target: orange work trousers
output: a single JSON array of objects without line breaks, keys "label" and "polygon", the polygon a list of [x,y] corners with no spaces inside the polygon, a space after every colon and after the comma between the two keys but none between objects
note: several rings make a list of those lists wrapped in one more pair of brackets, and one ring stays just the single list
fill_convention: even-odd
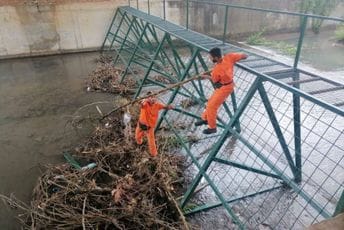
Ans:
[{"label": "orange work trousers", "polygon": [[135,137],[137,144],[141,145],[143,142],[143,138],[146,134],[148,141],[148,145],[151,156],[153,157],[157,156],[157,149],[156,145],[155,140],[154,128],[152,127],[147,130],[142,130],[139,126],[139,124],[138,123],[135,132]]},{"label": "orange work trousers", "polygon": [[206,108],[201,117],[208,122],[208,126],[211,130],[212,129],[216,128],[216,124],[217,112],[220,107],[231,93],[232,93],[234,88],[234,84],[229,84],[231,85],[226,85],[221,87],[221,88],[215,90],[213,94],[209,99]]}]

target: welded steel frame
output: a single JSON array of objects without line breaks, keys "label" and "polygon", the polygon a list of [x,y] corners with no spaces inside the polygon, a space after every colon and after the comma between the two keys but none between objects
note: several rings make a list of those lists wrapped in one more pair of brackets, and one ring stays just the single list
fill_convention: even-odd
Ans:
[{"label": "welded steel frame", "polygon": [[[249,171],[279,180],[291,188],[306,201],[326,219],[332,216],[308,194],[300,188],[299,184],[302,180],[301,141],[300,99],[303,98],[336,114],[344,117],[344,111],[299,89],[299,83],[289,85],[273,77],[246,66],[244,61],[236,66],[256,77],[241,103],[237,105],[234,94],[232,94],[232,114],[228,105],[224,103],[225,109],[231,119],[226,123],[220,121],[219,125],[222,129],[218,140],[210,151],[202,166],[196,159],[183,139],[167,118],[168,110],[164,111],[160,117],[156,129],[157,131],[164,120],[176,136],[182,147],[199,171],[184,195],[180,203],[181,208],[185,208],[192,197],[195,190],[203,177],[207,181],[219,199],[220,203],[207,204],[195,207],[191,210],[186,210],[184,214],[191,214],[222,206],[226,209],[233,220],[241,229],[246,228],[233,211],[229,204],[251,197],[275,190],[282,186],[277,186],[240,197],[230,198],[224,197],[206,172],[213,162],[214,162]],[[112,39],[107,50],[112,50],[116,52],[114,64],[120,59],[126,65],[122,78],[122,82],[130,70],[132,62],[146,69],[144,75],[140,82],[135,98],[139,97],[146,84],[152,84],[162,87],[166,86],[149,78],[150,73],[154,71],[175,82],[182,81],[191,76],[190,69],[194,66],[197,74],[199,71],[196,62],[201,62],[204,71],[209,70],[200,53],[208,50],[199,47],[192,43],[188,43],[193,50],[190,60],[185,64],[181,61],[181,57],[171,38],[174,35],[163,31],[163,36],[158,36],[156,30],[160,29],[154,25],[134,16],[129,15],[124,9],[118,8],[101,49],[105,50],[106,39]],[[271,122],[274,131],[279,141],[280,146],[291,170],[293,177],[287,175],[277,167],[253,145],[240,134],[240,117],[254,97],[258,93]],[[267,93],[264,87],[264,82],[268,82],[293,94],[293,109],[295,158],[293,159]],[[217,155],[222,146],[230,136],[234,136],[249,149],[271,169],[272,173],[245,165],[218,158]],[[293,81],[298,82],[300,72],[297,68],[299,60],[308,17],[314,17],[313,15],[297,14],[302,17],[299,40],[293,67]],[[198,93],[197,98],[202,102],[206,101],[200,81],[194,80],[192,85]],[[180,87],[172,90],[167,104],[172,104],[178,94],[188,97],[194,97],[189,93],[180,92]],[[163,65],[167,63],[173,67],[174,75],[153,68],[156,63]],[[201,118],[197,115],[177,107],[174,111],[196,118]],[[225,17],[228,18],[228,9],[233,8],[242,8],[253,9],[246,7],[241,7],[224,4],[226,11]],[[164,52],[163,47],[168,47],[173,53],[172,59]],[[128,61],[121,57],[124,50],[131,54]],[[137,53],[143,51],[148,53],[153,51],[154,55],[143,57]],[[223,43],[227,42],[225,38],[228,23],[224,25]],[[126,29],[124,38],[118,34],[122,27]],[[189,26],[188,14],[186,20],[186,30]],[[146,64],[134,60],[136,59],[146,60]],[[116,28],[115,32],[110,32],[114,26]],[[278,73],[282,79],[284,73]],[[193,1],[186,1],[188,6]],[[116,19],[120,22],[115,25]],[[264,12],[267,10],[257,9]],[[119,46],[114,44],[119,42]],[[343,195],[341,200],[343,204]],[[287,13],[293,15],[295,13]]]}]

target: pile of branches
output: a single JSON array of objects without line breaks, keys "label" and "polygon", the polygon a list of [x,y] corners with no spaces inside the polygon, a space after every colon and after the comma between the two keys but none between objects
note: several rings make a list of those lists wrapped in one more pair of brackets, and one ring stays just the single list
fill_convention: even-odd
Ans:
[{"label": "pile of branches", "polygon": [[[179,208],[175,198],[182,194],[183,176],[183,157],[166,153],[161,148],[157,157],[152,158],[147,151],[145,145],[139,146],[134,143],[124,144],[124,136],[121,118],[123,111],[119,111],[118,113],[110,117],[96,128],[92,136],[83,144],[74,149],[72,153],[76,163],[85,166],[80,169],[71,163],[48,167],[45,173],[40,178],[37,185],[34,189],[32,201],[30,207],[17,200],[2,197],[13,206],[26,211],[19,217],[25,229],[190,229]],[[135,124],[134,118],[131,124]]]},{"label": "pile of branches", "polygon": [[122,73],[123,75],[123,70],[116,68],[113,64],[113,60],[111,56],[101,56],[97,61],[97,65],[95,69],[89,76],[89,78],[86,82],[87,91],[97,91],[113,93],[117,94],[126,95],[134,94],[137,86],[135,79],[127,75],[121,83]]},{"label": "pile of branches", "polygon": [[197,100],[193,99],[185,99],[181,101],[181,107],[185,109],[186,109],[199,104],[199,102]]},{"label": "pile of branches", "polygon": [[154,80],[161,83],[165,84],[169,84],[176,83],[174,82],[170,79],[168,79],[168,78],[161,75],[155,75],[154,77],[153,75],[153,80]]}]

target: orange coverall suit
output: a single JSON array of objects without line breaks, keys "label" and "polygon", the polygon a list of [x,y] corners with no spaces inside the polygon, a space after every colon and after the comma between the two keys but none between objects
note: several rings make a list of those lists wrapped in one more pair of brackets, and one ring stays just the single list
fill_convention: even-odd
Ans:
[{"label": "orange coverall suit", "polygon": [[217,88],[209,99],[205,110],[202,115],[202,119],[208,121],[208,128],[212,129],[216,128],[216,122],[217,112],[219,108],[230,94],[234,91],[233,72],[233,68],[235,63],[240,60],[245,56],[239,53],[229,53],[222,58],[222,62],[216,64],[212,71],[211,76],[211,81],[214,83],[220,83],[224,86]]},{"label": "orange coverall suit", "polygon": [[[158,102],[154,102],[153,104],[148,103],[145,99],[142,103],[140,112],[139,121],[137,125],[135,133],[135,137],[137,144],[142,144],[144,135],[146,134],[148,140],[148,144],[150,153],[153,157],[157,155],[157,150],[155,140],[154,129],[158,119],[159,111],[167,107],[165,105]],[[148,130],[143,130],[140,126],[140,123],[147,126]]]}]

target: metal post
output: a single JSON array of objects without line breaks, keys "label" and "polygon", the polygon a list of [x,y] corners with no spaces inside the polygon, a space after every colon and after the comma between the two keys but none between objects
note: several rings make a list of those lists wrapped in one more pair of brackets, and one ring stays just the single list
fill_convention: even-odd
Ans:
[{"label": "metal post", "polygon": [[[233,93],[231,95],[232,104],[234,113],[237,111],[237,105],[236,98],[234,90]],[[235,126],[236,126],[236,131],[240,133],[241,131],[240,121],[238,119],[238,121]]]},{"label": "metal post", "polygon": [[136,5],[137,9],[139,9],[139,5],[138,0],[136,0]]},{"label": "metal post", "polygon": [[148,7],[148,13],[150,16],[150,0],[147,1]]},{"label": "metal post", "polygon": [[[201,54],[200,53],[198,57],[202,67],[204,71],[208,71],[209,70],[208,67],[205,62]],[[199,87],[202,94],[202,98],[205,102],[206,100],[206,99],[204,91],[203,86],[200,79],[198,79]]]},{"label": "metal post", "polygon": [[[151,33],[153,39],[155,40],[156,44],[159,44],[160,43],[158,37],[157,33],[154,26],[150,27],[149,25],[148,28]],[[160,54],[158,57],[161,62],[164,63],[164,61],[161,56]],[[152,49],[150,50],[154,50],[154,47],[152,42],[150,42]],[[147,37],[146,36],[147,41],[149,41],[151,40]]]},{"label": "metal post", "polygon": [[248,166],[242,163],[238,163],[234,161],[221,159],[222,158],[214,158],[214,161],[220,163],[231,166],[245,170],[256,173],[267,176],[274,178],[281,179],[280,176],[277,175],[272,173],[267,172],[263,170]]},{"label": "metal post", "polygon": [[300,35],[299,37],[297,49],[294,61],[294,63],[293,67],[296,69],[298,65],[299,60],[301,52],[302,45],[304,38],[305,32],[307,25],[307,21],[308,17],[307,16],[303,16],[302,23],[301,21]]},{"label": "metal post", "polygon": [[113,62],[113,63],[117,63],[118,57],[119,59],[120,54],[124,47],[125,43],[127,40],[129,36],[131,30],[133,26],[136,19],[134,18],[133,18],[130,23],[129,27],[126,33],[122,43],[116,57]]},{"label": "metal post", "polygon": [[131,1],[129,0],[128,1],[128,5],[130,8],[131,4]]},{"label": "metal post", "polygon": [[339,214],[344,212],[344,189],[342,193],[342,194],[338,202],[333,216],[335,216]]},{"label": "metal post", "polygon": [[[185,68],[185,66],[174,46],[172,41],[170,37],[170,35],[168,38],[168,42],[169,44],[172,48],[173,56],[174,56],[177,67],[178,68],[179,68],[179,64],[184,70]],[[180,78],[181,72],[182,71],[178,69],[178,74]]]},{"label": "metal post", "polygon": [[292,180],[282,171],[272,162],[267,158],[263,156],[261,152],[257,149],[238,133],[233,129],[229,127],[229,131],[236,137],[245,145],[256,155],[269,167],[278,175],[279,175],[284,182],[290,187],[294,190],[294,192],[304,198],[307,203],[309,204],[325,218],[329,218],[331,215],[316,201],[305,191],[297,184]]},{"label": "metal post", "polygon": [[245,229],[245,227],[238,217],[235,214],[232,210],[228,203],[225,199],[222,194],[214,183],[204,170],[203,172],[201,166],[197,161],[185,144],[185,143],[179,135],[175,129],[165,117],[164,118],[164,119],[170,128],[175,134],[178,140],[187,153],[192,159],[192,160],[196,166],[200,171],[211,187],[216,195],[217,195],[221,202],[221,203],[227,211],[232,218],[234,223],[238,225],[239,229]]},{"label": "metal post", "polygon": [[200,169],[198,174],[197,175],[193,180],[192,184],[186,192],[181,202],[181,207],[184,208],[187,202],[190,200],[192,195],[202,178],[204,174],[205,173],[216,156],[216,155],[221,148],[228,136],[229,131],[230,129],[235,123],[239,118],[246,108],[256,92],[259,81],[259,78],[257,78],[251,86],[236,113],[235,113],[223,132],[219,140],[216,142],[208,156],[203,165]]},{"label": "metal post", "polygon": [[[251,193],[247,195],[240,197],[235,198],[231,198],[231,199],[226,201],[226,203],[232,203],[237,202],[243,200],[247,200],[247,198],[252,198],[258,195],[264,194],[266,193],[270,193],[273,191],[283,188],[283,185],[279,186],[278,186],[260,191],[259,192]],[[184,215],[187,216],[197,213],[210,210],[211,209],[219,207],[224,204],[221,202],[216,202],[218,203],[208,204],[207,204],[193,208],[192,210],[184,212]]]},{"label": "metal post", "polygon": [[[148,34],[146,32],[144,35],[147,41],[147,44],[144,43],[144,40],[142,40],[142,43],[145,44],[145,48],[149,50],[154,50],[154,47],[151,41],[150,42],[150,38],[146,35]],[[138,26],[141,31],[142,31],[145,26],[145,23],[141,20],[140,19],[141,24],[140,26],[140,23],[137,23]],[[149,29],[149,24],[148,27]],[[158,40],[157,42],[159,43]]]},{"label": "metal post", "polygon": [[101,53],[104,49],[104,48],[106,41],[108,38],[108,36],[114,24],[116,18],[120,10],[118,8],[115,13],[115,15],[112,20],[112,21],[108,30],[105,38],[101,47]]},{"label": "metal post", "polygon": [[124,78],[127,73],[130,66],[133,60],[138,49],[144,35],[145,35],[148,24],[149,23],[146,23],[140,35],[139,39],[138,39],[133,52],[130,58],[125,70],[122,75],[120,82],[121,83],[123,83]]},{"label": "metal post", "polygon": [[[176,74],[178,77],[178,79],[180,79],[182,75],[179,66],[180,65],[184,71],[186,68],[177,51],[170,37],[169,36],[167,40],[168,42],[168,43],[172,49],[173,54],[177,68],[175,68],[171,63],[171,65],[175,70]],[[199,91],[194,82],[195,81],[191,81],[191,83],[194,87],[195,89],[198,93],[200,97],[201,99],[202,97],[201,92]],[[194,67],[196,70],[196,74],[198,74],[197,64],[195,58],[194,64],[193,62]],[[202,103],[202,100],[200,100],[196,97],[192,97],[195,99],[199,102]],[[184,90],[187,90],[185,87]],[[200,55],[199,53],[198,56]],[[189,73],[188,75],[190,76]],[[192,52],[193,54],[193,51]]]},{"label": "metal post", "polygon": [[[126,12],[123,13],[123,14],[120,12],[119,12],[122,16],[121,21],[120,19],[119,26],[117,28],[116,32],[114,34],[113,40],[111,42],[110,46],[108,50],[112,50],[111,49],[113,45],[116,40],[117,35],[120,30],[120,28],[126,16]],[[116,63],[115,61],[114,63]]]},{"label": "metal post", "polygon": [[[181,75],[179,80],[182,81],[188,76],[190,68],[192,67],[192,65],[200,51],[198,48],[197,48],[192,55],[192,56],[189,62],[184,70],[183,74]],[[156,126],[155,130],[158,130],[163,120],[166,115],[168,110],[164,110],[164,111],[158,121]],[[180,88],[181,87],[177,87],[169,99],[169,100],[167,104],[169,104],[173,103],[174,100]]]},{"label": "metal post", "polygon": [[224,44],[226,41],[227,24],[228,22],[228,12],[229,6],[226,6],[225,16],[224,27],[223,39],[222,40]]},{"label": "metal post", "polygon": [[[133,25],[133,30],[132,32],[136,39],[138,39],[140,34],[140,32],[137,27],[136,23],[134,24]],[[126,16],[124,20],[127,25],[130,26],[132,19],[130,19],[129,15],[131,14],[127,14],[126,10],[124,13],[126,14]],[[131,18],[137,18],[135,17],[131,16],[133,17]]]},{"label": "metal post", "polygon": [[[294,136],[295,156],[295,164],[297,172],[296,171],[295,180],[296,183],[300,183],[302,179],[302,169],[301,148],[301,122],[300,101],[300,96],[294,93],[293,94],[293,112],[294,132]],[[297,73],[293,75],[293,81],[295,81],[299,80],[299,74],[297,71]],[[294,87],[299,88],[300,83],[296,83],[298,84],[293,85]]]},{"label": "metal post", "polygon": [[258,91],[262,99],[262,101],[264,105],[270,119],[272,125],[279,141],[282,149],[287,159],[290,168],[294,176],[294,178],[296,178],[297,172],[295,165],[290,152],[286,141],[283,135],[282,131],[280,127],[277,119],[274,112],[271,104],[264,87],[262,83],[261,82],[258,86]]},{"label": "metal post", "polygon": [[165,9],[166,5],[166,0],[163,0],[163,19],[166,20],[166,7]]},{"label": "metal post", "polygon": [[134,97],[134,99],[138,98],[141,92],[146,79],[147,79],[151,70],[153,66],[155,61],[157,58],[159,54],[161,49],[162,49],[164,43],[167,36],[166,32],[160,43],[158,47],[150,64],[147,69],[144,77],[141,84]]},{"label": "metal post", "polygon": [[189,0],[187,0],[186,3],[186,29],[190,28],[189,27]]}]

